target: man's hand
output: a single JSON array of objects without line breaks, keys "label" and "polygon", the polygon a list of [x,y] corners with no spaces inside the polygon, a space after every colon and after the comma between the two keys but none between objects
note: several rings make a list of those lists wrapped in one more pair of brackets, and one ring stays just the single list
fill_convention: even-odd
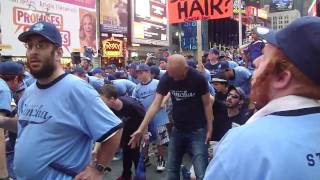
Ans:
[{"label": "man's hand", "polygon": [[206,139],[205,144],[209,145],[210,139],[211,141],[212,131],[211,130],[207,130],[206,137]]},{"label": "man's hand", "polygon": [[102,173],[100,172],[90,165],[88,165],[85,169],[85,170],[79,173],[75,178],[75,180],[102,180],[104,173]]},{"label": "man's hand", "polygon": [[140,141],[143,135],[143,131],[139,129],[133,133],[130,137],[131,137],[131,139],[128,144],[132,149],[133,149],[139,146],[140,145]]}]

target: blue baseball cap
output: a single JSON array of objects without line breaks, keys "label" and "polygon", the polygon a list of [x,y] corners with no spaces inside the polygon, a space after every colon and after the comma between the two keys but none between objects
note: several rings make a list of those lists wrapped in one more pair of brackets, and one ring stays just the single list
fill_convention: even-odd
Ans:
[{"label": "blue baseball cap", "polygon": [[150,71],[150,66],[149,66],[146,64],[140,64],[136,67],[136,71]]},{"label": "blue baseball cap", "polygon": [[150,67],[150,70],[151,74],[160,75],[160,68],[156,65],[154,65]]},{"label": "blue baseball cap", "polygon": [[229,63],[228,61],[220,61],[219,64],[219,69],[221,70],[225,70],[230,68]]},{"label": "blue baseball cap", "polygon": [[309,78],[318,84],[320,84],[320,76],[319,72],[320,66],[320,61],[318,60],[320,56],[320,44],[319,46],[320,38],[320,18],[316,17],[306,16],[297,19],[291,23],[285,28],[279,31],[275,31],[265,28],[257,28],[257,33],[262,37],[269,43],[283,51],[285,55],[287,55],[291,62],[302,72]]},{"label": "blue baseball cap", "polygon": [[53,24],[46,22],[39,22],[37,23],[32,25],[29,30],[22,33],[18,36],[18,39],[22,42],[27,42],[28,38],[33,35],[39,35],[45,38],[51,42],[59,47],[63,46],[62,45],[62,40],[61,35],[59,31],[54,24]]},{"label": "blue baseball cap", "polygon": [[211,48],[208,53],[219,55],[220,53],[220,51],[216,48]]},{"label": "blue baseball cap", "polygon": [[8,60],[8,61],[1,62],[0,65],[0,74],[3,75],[24,75],[24,67],[20,64],[16,62]]},{"label": "blue baseball cap", "polygon": [[93,75],[100,73],[101,74],[105,72],[100,68],[95,68],[91,71]]}]

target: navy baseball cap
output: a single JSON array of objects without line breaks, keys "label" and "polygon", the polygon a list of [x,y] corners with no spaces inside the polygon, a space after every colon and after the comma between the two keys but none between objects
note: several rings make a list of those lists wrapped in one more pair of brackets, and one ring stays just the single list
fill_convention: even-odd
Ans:
[{"label": "navy baseball cap", "polygon": [[12,61],[8,60],[10,61],[5,61],[0,63],[0,74],[3,75],[24,75],[24,69],[22,65],[16,62]]},{"label": "navy baseball cap", "polygon": [[188,62],[187,63],[189,67],[196,69],[197,67],[197,62],[195,60],[191,59],[190,59],[186,61]]},{"label": "navy baseball cap", "polygon": [[160,74],[160,70],[158,66],[156,65],[154,65],[150,67],[150,70],[151,74],[159,75]]},{"label": "navy baseball cap", "polygon": [[136,71],[150,71],[150,66],[149,66],[146,64],[140,64],[136,67]]},{"label": "navy baseball cap", "polygon": [[211,48],[209,51],[209,53],[219,55],[220,53],[220,51],[216,48]]},{"label": "navy baseball cap", "polygon": [[269,43],[283,51],[285,55],[287,55],[291,62],[302,72],[309,78],[318,84],[320,84],[320,76],[319,72],[320,66],[320,62],[318,59],[320,56],[320,44],[319,46],[320,38],[320,17],[305,16],[297,19],[291,23],[285,28],[279,31],[275,31],[265,28],[257,28],[257,33],[262,37]]},{"label": "navy baseball cap", "polygon": [[104,71],[100,68],[93,68],[95,69],[91,69],[93,70],[91,71],[93,75],[101,73],[100,74],[104,73]]},{"label": "navy baseball cap", "polygon": [[221,70],[225,70],[230,68],[228,61],[220,61],[219,64],[219,69]]},{"label": "navy baseball cap", "polygon": [[39,35],[45,38],[51,42],[59,47],[63,46],[62,45],[62,40],[61,35],[59,31],[54,24],[53,24],[46,22],[39,22],[37,23],[32,25],[29,30],[22,33],[18,36],[18,39],[23,42],[27,42],[28,38],[33,35]]}]

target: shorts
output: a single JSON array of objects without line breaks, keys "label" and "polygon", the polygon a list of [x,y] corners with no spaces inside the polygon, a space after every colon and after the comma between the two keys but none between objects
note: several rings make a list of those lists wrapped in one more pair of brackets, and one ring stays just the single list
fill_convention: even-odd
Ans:
[{"label": "shorts", "polygon": [[164,125],[160,125],[155,128],[156,127],[150,127],[149,125],[149,130],[147,130],[151,133],[150,142],[155,141],[157,145],[163,145],[168,143],[169,141],[169,135],[168,131],[167,126],[165,123]]}]

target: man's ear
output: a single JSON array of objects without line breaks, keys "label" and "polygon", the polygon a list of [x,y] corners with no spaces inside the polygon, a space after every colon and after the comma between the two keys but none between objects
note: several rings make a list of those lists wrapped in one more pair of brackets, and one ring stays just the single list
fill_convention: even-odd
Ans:
[{"label": "man's ear", "polygon": [[273,79],[271,85],[274,89],[278,90],[286,88],[286,87],[291,84],[290,83],[292,79],[292,74],[289,70],[286,70],[282,71],[282,72],[278,74],[273,76]]}]

